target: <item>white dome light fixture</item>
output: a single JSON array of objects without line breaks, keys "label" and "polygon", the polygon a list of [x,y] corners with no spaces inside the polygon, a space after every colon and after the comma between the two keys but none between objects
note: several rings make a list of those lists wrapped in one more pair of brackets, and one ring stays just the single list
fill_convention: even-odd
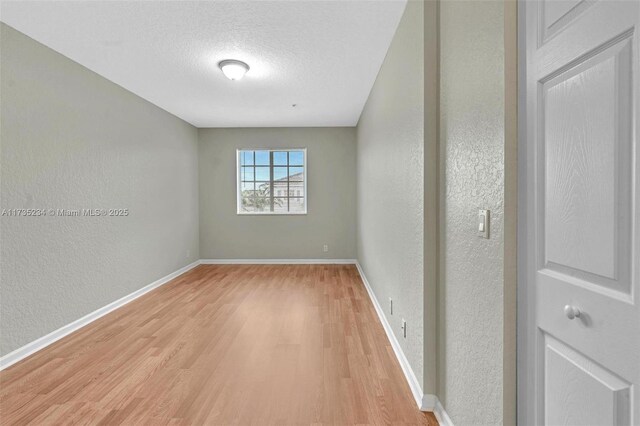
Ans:
[{"label": "white dome light fixture", "polygon": [[239,80],[249,71],[250,67],[245,63],[241,61],[237,60],[224,60],[219,63],[220,70],[221,69],[225,76],[231,80]]}]

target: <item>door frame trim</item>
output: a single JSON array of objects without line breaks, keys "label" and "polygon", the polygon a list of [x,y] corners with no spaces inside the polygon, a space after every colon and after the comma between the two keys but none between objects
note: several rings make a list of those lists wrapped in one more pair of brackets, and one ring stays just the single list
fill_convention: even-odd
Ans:
[{"label": "door frame trim", "polygon": [[519,58],[518,33],[519,29],[518,16],[520,5],[517,0],[504,0],[504,142],[504,173],[503,262],[503,377],[502,416],[504,425],[517,424],[517,317],[518,308],[517,303],[518,264],[517,260],[518,246],[518,199],[520,192],[518,186],[519,178],[518,151],[520,122],[518,122],[520,115],[518,106]]},{"label": "door frame trim", "polygon": [[529,254],[533,234],[529,235],[532,208],[535,204],[533,196],[528,192],[535,168],[532,144],[528,143],[530,139],[528,124],[529,109],[527,107],[529,100],[527,96],[527,65],[529,57],[527,35],[531,29],[527,24],[527,7],[535,6],[536,2],[525,0],[518,0],[518,146],[518,174],[517,241],[517,383],[517,425],[536,425],[535,404],[535,322],[535,300],[534,287],[528,285],[531,269]]}]

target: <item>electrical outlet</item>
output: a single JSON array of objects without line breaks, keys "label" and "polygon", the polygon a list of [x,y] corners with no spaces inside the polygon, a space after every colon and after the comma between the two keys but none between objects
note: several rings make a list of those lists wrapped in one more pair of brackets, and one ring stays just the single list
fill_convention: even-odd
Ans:
[{"label": "electrical outlet", "polygon": [[323,247],[323,252],[325,252],[325,253],[329,251],[329,247],[326,243]]},{"label": "electrical outlet", "polygon": [[393,300],[390,296],[389,298],[389,310],[391,315],[393,315]]},{"label": "electrical outlet", "polygon": [[402,319],[402,323],[403,337],[406,338],[407,336],[407,324],[405,319],[404,318]]}]

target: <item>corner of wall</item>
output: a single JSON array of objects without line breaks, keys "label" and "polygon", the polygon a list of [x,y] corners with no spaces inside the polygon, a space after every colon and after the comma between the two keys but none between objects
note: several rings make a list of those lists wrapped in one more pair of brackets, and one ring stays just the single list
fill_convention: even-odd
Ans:
[{"label": "corner of wall", "polygon": [[424,5],[424,145],[424,329],[424,392],[436,395],[437,391],[438,335],[437,326],[439,251],[439,227],[440,219],[439,186],[440,178],[438,109],[439,111],[439,1],[426,1]]}]

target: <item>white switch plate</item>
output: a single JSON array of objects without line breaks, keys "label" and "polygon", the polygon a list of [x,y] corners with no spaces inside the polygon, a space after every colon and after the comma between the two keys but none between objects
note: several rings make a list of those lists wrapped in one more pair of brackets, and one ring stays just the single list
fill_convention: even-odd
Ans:
[{"label": "white switch plate", "polygon": [[324,246],[323,244],[323,252],[328,252],[329,248],[329,246],[325,244]]},{"label": "white switch plate", "polygon": [[489,230],[490,220],[490,211],[485,209],[480,209],[478,213],[477,232],[478,237],[488,239],[490,238]]}]

